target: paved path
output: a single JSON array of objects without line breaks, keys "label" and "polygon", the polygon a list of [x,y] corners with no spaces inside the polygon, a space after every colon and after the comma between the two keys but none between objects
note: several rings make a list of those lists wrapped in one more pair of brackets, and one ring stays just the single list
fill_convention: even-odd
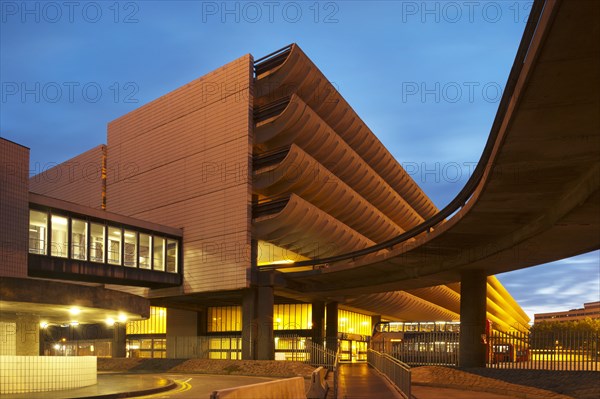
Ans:
[{"label": "paved path", "polygon": [[413,398],[416,399],[503,399],[514,398],[514,396],[508,396],[485,392],[480,392],[460,390],[456,389],[444,388],[421,386],[413,385],[411,389]]},{"label": "paved path", "polygon": [[356,363],[352,364],[341,364],[339,371],[339,399],[392,399],[401,398],[397,391],[390,386],[384,378],[380,376],[378,372],[364,363]]}]

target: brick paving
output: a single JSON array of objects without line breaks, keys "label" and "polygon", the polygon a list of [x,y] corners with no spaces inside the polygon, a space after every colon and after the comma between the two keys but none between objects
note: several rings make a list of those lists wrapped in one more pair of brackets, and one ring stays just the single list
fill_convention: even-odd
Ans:
[{"label": "brick paving", "polygon": [[433,386],[494,393],[516,398],[537,399],[596,399],[600,397],[600,372],[569,372],[538,370],[463,369],[435,366],[425,366],[412,368],[412,382],[416,385]]}]

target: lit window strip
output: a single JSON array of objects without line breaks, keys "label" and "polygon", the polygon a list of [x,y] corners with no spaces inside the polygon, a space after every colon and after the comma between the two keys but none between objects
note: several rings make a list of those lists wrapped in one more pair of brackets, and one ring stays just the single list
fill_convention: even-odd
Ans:
[{"label": "lit window strip", "polygon": [[[134,233],[136,238],[134,265],[126,267],[142,268],[140,260],[140,235],[150,236],[148,257],[152,266],[155,262],[154,255],[155,240],[162,243],[162,263],[159,269],[152,269],[160,272],[176,273],[180,270],[179,257],[180,240],[163,235],[151,234],[133,228],[118,226],[86,220],[82,218],[68,216],[60,213],[46,212],[35,209],[30,209],[29,240],[29,253],[43,255],[49,256],[82,260],[119,266],[123,266],[125,262],[125,254],[126,234]],[[80,223],[85,223],[85,250],[78,252],[74,257],[73,244],[73,222]],[[118,243],[118,253],[111,252],[109,243]],[[63,226],[66,220],[66,228],[60,227],[54,228],[52,224]],[[96,253],[99,246],[102,252],[94,256],[92,252]],[[38,233],[38,239],[32,238],[32,233]],[[98,232],[98,226],[102,227],[102,232]],[[114,240],[109,239],[111,235],[115,236]],[[36,224],[31,223],[35,217]],[[37,222],[41,218],[44,222]],[[118,233],[119,239],[115,238]]]}]

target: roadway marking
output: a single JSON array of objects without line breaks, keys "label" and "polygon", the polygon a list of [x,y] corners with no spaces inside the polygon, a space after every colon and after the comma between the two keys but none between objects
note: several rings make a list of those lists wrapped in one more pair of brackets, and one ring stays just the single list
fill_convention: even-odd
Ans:
[{"label": "roadway marking", "polygon": [[180,380],[172,379],[179,387],[177,389],[159,393],[148,395],[142,396],[137,397],[143,399],[150,398],[154,399],[165,398],[170,398],[172,394],[178,394],[189,390],[193,387],[189,382],[193,378],[189,378],[185,380]]}]

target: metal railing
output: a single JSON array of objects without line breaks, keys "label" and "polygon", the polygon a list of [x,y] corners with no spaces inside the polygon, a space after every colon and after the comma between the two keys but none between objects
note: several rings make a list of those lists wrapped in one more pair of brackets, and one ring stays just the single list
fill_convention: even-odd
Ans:
[{"label": "metal railing", "polygon": [[337,353],[330,349],[326,348],[322,345],[313,342],[309,339],[307,339],[305,345],[305,349],[307,356],[305,363],[307,363],[314,367],[318,367],[321,366],[328,369],[329,371],[333,371],[336,363],[337,357]]},{"label": "metal railing", "polygon": [[458,366],[459,342],[459,334],[455,332],[423,332],[425,333],[405,334],[402,342],[392,346],[390,354],[396,359],[411,366],[439,365],[442,366]]},{"label": "metal railing", "polygon": [[255,60],[254,65],[255,76],[257,77],[263,73],[276,67],[282,64],[286,60],[292,49],[293,45],[294,44],[290,44],[263,57]]},{"label": "metal railing", "polygon": [[169,336],[167,339],[167,350],[169,358],[188,359],[217,359],[240,360],[242,357],[242,339],[241,335],[216,336]]},{"label": "metal railing", "polygon": [[522,70],[528,55],[532,41],[542,14],[546,4],[546,0],[538,0],[533,3],[523,35],[512,67],[500,103],[481,157],[470,178],[456,197],[444,208],[436,214],[415,227],[396,237],[386,241],[360,250],[325,258],[318,258],[292,263],[287,265],[271,264],[261,266],[260,271],[266,271],[285,268],[293,268],[303,266],[313,266],[316,270],[319,266],[347,260],[352,260],[384,250],[390,250],[397,246],[422,233],[427,233],[465,206],[469,201],[485,175],[486,169],[492,158],[493,150],[510,104]]},{"label": "metal railing", "polygon": [[253,204],[252,209],[252,218],[255,219],[264,216],[275,214],[281,212],[285,207],[289,201],[290,197],[288,196],[283,196],[285,197],[267,198],[256,204]]},{"label": "metal railing", "polygon": [[290,101],[290,97],[286,96],[261,106],[255,107],[253,111],[253,115],[254,123],[258,123],[272,117],[277,116],[283,112],[287,107]]},{"label": "metal railing", "polygon": [[263,168],[270,166],[279,164],[286,157],[290,150],[290,146],[286,146],[271,151],[253,156],[253,171],[257,171]]},{"label": "metal railing", "polygon": [[333,399],[337,399],[338,395],[339,385],[339,346],[338,348],[335,357],[333,369]]},{"label": "metal railing", "polygon": [[489,368],[550,370],[571,371],[600,371],[600,333],[591,331],[561,330],[557,329],[556,331],[534,331],[529,332],[511,331],[506,333],[494,331],[489,340],[487,364]]},{"label": "metal railing", "polygon": [[407,365],[387,354],[383,354],[379,352],[369,349],[367,355],[369,365],[370,365],[386,376],[396,387],[404,397],[408,399],[411,398],[411,373],[410,366]]}]

